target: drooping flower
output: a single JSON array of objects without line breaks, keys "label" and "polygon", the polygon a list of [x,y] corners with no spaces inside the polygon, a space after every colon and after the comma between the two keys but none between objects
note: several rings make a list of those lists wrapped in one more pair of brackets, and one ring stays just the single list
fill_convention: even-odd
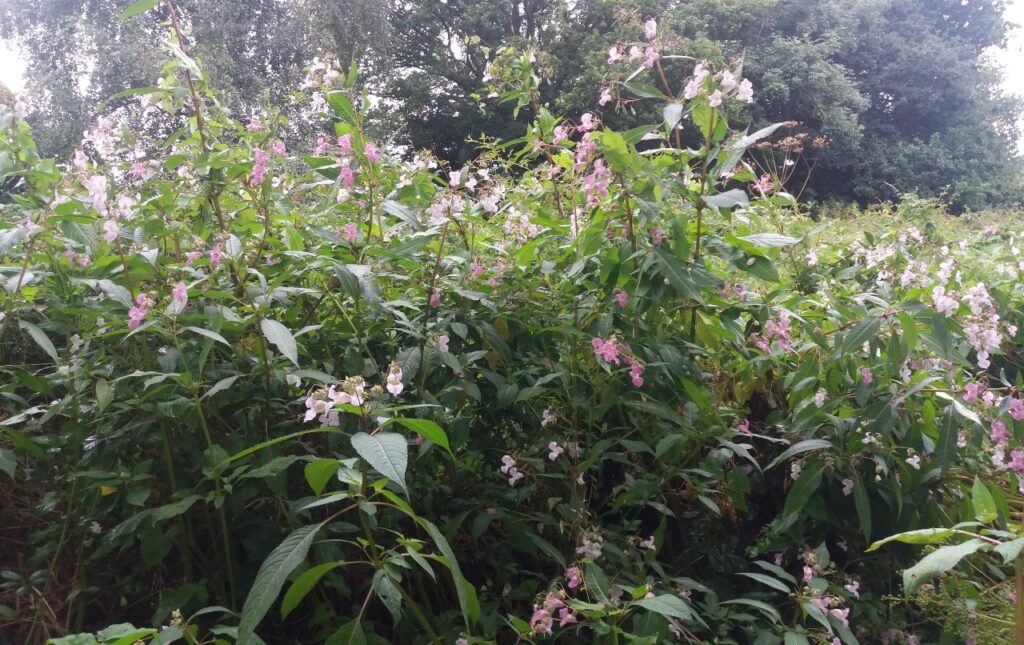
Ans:
[{"label": "drooping flower", "polygon": [[187,303],[188,298],[187,293],[187,285],[183,282],[179,281],[172,290],[172,297],[174,301],[183,305]]},{"label": "drooping flower", "polygon": [[645,60],[643,66],[647,68],[653,68],[656,62],[660,57],[660,55],[652,44],[646,48],[645,53]]},{"label": "drooping flower", "polygon": [[104,232],[104,239],[109,243],[113,243],[118,237],[120,233],[120,227],[117,221],[112,219],[104,220],[103,226]]},{"label": "drooping flower", "polygon": [[580,587],[583,582],[583,576],[581,571],[577,566],[572,566],[565,570],[565,575],[567,582],[567,587],[570,589],[574,589]]},{"label": "drooping flower", "polygon": [[656,246],[660,245],[664,239],[664,231],[659,227],[655,227],[650,230],[650,235],[652,244]]},{"label": "drooping flower", "polygon": [[747,103],[753,103],[753,91],[751,82],[747,79],[743,79],[737,89],[736,98]]},{"label": "drooping flower", "polygon": [[1024,400],[1016,398],[1011,398],[1009,406],[1009,412],[1012,418],[1016,421],[1024,420]]},{"label": "drooping flower", "polygon": [[220,244],[218,243],[210,252],[209,259],[210,265],[213,269],[217,269],[221,263],[223,256],[223,252]]},{"label": "drooping flower", "polygon": [[981,392],[983,386],[979,383],[973,382],[967,384],[965,387],[964,402],[969,403],[976,403],[979,399]]},{"label": "drooping flower", "polygon": [[604,106],[612,100],[612,96],[611,89],[607,87],[603,87],[598,102],[599,106]]},{"label": "drooping flower", "polygon": [[709,103],[710,107],[714,108],[718,107],[722,104],[723,100],[723,95],[721,91],[717,89],[712,92],[709,98]]},{"label": "drooping flower", "polygon": [[631,365],[630,372],[631,381],[635,387],[642,387],[644,383],[643,376],[644,370],[644,366],[637,361],[634,360]]},{"label": "drooping flower", "polygon": [[610,338],[609,340],[605,340],[599,337],[592,338],[592,347],[596,356],[607,363],[620,364],[619,353],[614,337]]},{"label": "drooping flower", "polygon": [[656,37],[657,29],[657,22],[652,18],[646,21],[644,25],[645,37],[648,41],[652,40]]},{"label": "drooping flower", "polygon": [[550,461],[554,461],[564,452],[564,448],[555,441],[552,441],[548,444],[549,454],[548,456]]},{"label": "drooping flower", "polygon": [[842,490],[844,496],[849,496],[853,492],[855,483],[852,479],[847,478],[842,480],[843,487]]},{"label": "drooping flower", "polygon": [[253,115],[250,120],[246,127],[250,132],[258,132],[262,129],[262,125],[260,120],[258,116]]},{"label": "drooping flower", "polygon": [[753,433],[750,428],[750,423],[749,419],[744,419],[741,423],[737,424],[735,429],[740,432],[751,437]]},{"label": "drooping flower", "polygon": [[438,339],[437,347],[439,351],[444,352],[449,352],[449,336],[446,334],[442,334]]},{"label": "drooping flower", "polygon": [[276,154],[281,156],[285,155],[286,151],[285,143],[281,140],[276,140],[271,146],[271,151]]},{"label": "drooping flower", "polygon": [[400,366],[393,362],[389,368],[388,376],[386,378],[386,389],[394,396],[400,395],[404,388],[402,380],[403,378],[403,372]]},{"label": "drooping flower", "polygon": [[608,51],[608,55],[607,64],[611,65],[623,59],[623,55],[620,47],[617,45],[612,47]]},{"label": "drooping flower", "polygon": [[342,236],[347,242],[352,243],[356,242],[358,238],[358,226],[354,223],[351,222],[341,227],[341,232]]},{"label": "drooping flower", "polygon": [[14,107],[14,113],[16,118],[25,119],[28,115],[28,106],[25,102],[21,101],[16,101]]},{"label": "drooping flower", "polygon": [[155,303],[147,294],[141,293],[135,298],[135,305],[129,309],[129,316],[128,327],[133,329],[139,327],[143,320],[148,314]]},{"label": "drooping flower", "polygon": [[869,385],[873,383],[873,373],[871,369],[867,367],[861,367],[860,372],[862,377],[862,381],[865,385]]},{"label": "drooping flower", "polygon": [[441,304],[441,297],[440,292],[436,290],[432,290],[429,297],[429,306],[432,308],[438,308]]}]

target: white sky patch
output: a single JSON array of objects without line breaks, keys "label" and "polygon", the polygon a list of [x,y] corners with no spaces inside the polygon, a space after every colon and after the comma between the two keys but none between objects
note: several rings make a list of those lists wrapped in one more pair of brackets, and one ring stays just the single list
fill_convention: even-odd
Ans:
[{"label": "white sky patch", "polygon": [[[1024,100],[1024,0],[1008,0],[1004,16],[1008,23],[1008,35],[1006,47],[1001,49],[991,48],[987,53],[1002,72],[1002,90],[1008,95]],[[1024,121],[1021,121],[1021,138],[1018,142],[1018,152],[1024,155]]]},{"label": "white sky patch", "polygon": [[0,82],[16,94],[21,92],[24,88],[25,82],[24,77],[26,69],[26,63],[18,51],[7,42],[0,41]]}]

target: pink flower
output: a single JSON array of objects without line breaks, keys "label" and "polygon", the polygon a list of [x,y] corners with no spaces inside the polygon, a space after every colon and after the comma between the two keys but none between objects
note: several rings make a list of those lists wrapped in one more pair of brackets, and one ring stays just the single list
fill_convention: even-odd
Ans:
[{"label": "pink flower", "polygon": [[146,171],[146,165],[141,161],[137,161],[133,163],[132,170],[133,175],[137,178],[141,178],[145,175]]},{"label": "pink flower", "polygon": [[660,57],[660,56],[653,45],[646,47],[645,54],[645,60],[643,64],[644,67],[651,68],[653,67],[655,63]]},{"label": "pink flower", "polygon": [[261,130],[262,126],[259,118],[255,115],[251,117],[250,121],[246,127],[249,131],[254,132],[258,132]]},{"label": "pink flower", "polygon": [[140,294],[135,299],[136,305],[129,308],[129,315],[128,327],[133,329],[139,327],[142,321],[148,314],[155,303],[145,294]]},{"label": "pink flower", "polygon": [[347,242],[352,243],[356,242],[358,237],[358,226],[354,223],[348,223],[341,228],[342,235]]},{"label": "pink flower", "polygon": [[648,41],[652,40],[655,38],[657,31],[657,22],[652,18],[646,21],[644,25],[645,32],[645,36]]},{"label": "pink flower", "polygon": [[367,142],[364,147],[364,153],[368,160],[375,163],[379,161],[380,155],[378,148],[372,143]]},{"label": "pink flower", "polygon": [[1024,420],[1024,400],[1014,398],[1010,400],[1009,411],[1012,418],[1016,421]]},{"label": "pink flower", "polygon": [[658,246],[663,242],[664,238],[664,231],[659,227],[653,227],[650,232],[651,241],[653,245]]},{"label": "pink flower", "polygon": [[606,341],[599,337],[592,338],[592,345],[595,355],[608,363],[619,364],[618,350],[615,342],[613,338]]},{"label": "pink flower", "polygon": [[340,173],[342,181],[346,188],[351,190],[354,186],[355,172],[351,167],[346,164],[341,166]]},{"label": "pink flower", "polygon": [[565,574],[567,581],[567,587],[570,589],[574,589],[580,587],[583,581],[583,576],[581,571],[577,566],[573,566],[566,569]]},{"label": "pink flower", "polygon": [[553,133],[553,139],[552,143],[557,144],[567,139],[569,132],[567,126],[563,125],[559,125],[554,128]]},{"label": "pink flower", "polygon": [[618,305],[621,308],[626,308],[628,305],[628,294],[625,290],[621,289],[616,289],[614,295]]},{"label": "pink flower", "polygon": [[608,52],[608,56],[607,63],[610,65],[615,63],[623,58],[622,50],[617,45],[610,48]]},{"label": "pink flower", "polygon": [[286,152],[284,141],[278,140],[271,145],[271,151],[278,155],[284,155]]},{"label": "pink flower", "polygon": [[750,428],[750,423],[749,419],[744,419],[741,423],[737,425],[735,429],[740,432],[751,437],[753,433]]},{"label": "pink flower", "polygon": [[1011,452],[1011,461],[1008,467],[1015,472],[1020,473],[1024,470],[1024,450],[1015,450]]},{"label": "pink flower", "polygon": [[187,303],[188,298],[187,293],[187,287],[184,282],[179,281],[172,290],[172,296],[173,300],[183,305]]},{"label": "pink flower", "polygon": [[830,613],[840,621],[845,628],[849,629],[849,624],[848,617],[850,610],[849,608],[840,609],[838,608],[833,608]]},{"label": "pink flower", "polygon": [[450,340],[448,334],[442,334],[438,339],[437,347],[439,351],[444,352],[449,352],[449,342]]},{"label": "pink flower", "polygon": [[104,239],[109,243],[113,243],[118,237],[120,233],[120,228],[118,222],[112,219],[104,221],[103,226],[105,232]]},{"label": "pink flower", "polygon": [[711,108],[719,107],[722,103],[723,99],[723,95],[721,91],[716,89],[709,97],[709,104]]},{"label": "pink flower", "polygon": [[972,382],[967,384],[965,387],[964,402],[969,403],[975,403],[978,401],[982,388],[981,384]]},{"label": "pink flower", "polygon": [[855,598],[860,599],[859,590],[859,586],[860,586],[858,581],[855,581],[843,587],[848,592]]},{"label": "pink flower", "polygon": [[571,612],[570,608],[564,606],[559,609],[559,627],[564,627],[569,624],[573,624],[578,622],[576,617]]},{"label": "pink flower", "polygon": [[441,304],[441,296],[439,291],[432,291],[429,298],[429,306],[432,308],[438,308]]},{"label": "pink flower", "polygon": [[1010,437],[1006,424],[1002,421],[997,419],[991,423],[990,437],[993,442],[999,444],[1007,442]]},{"label": "pink flower", "polygon": [[209,261],[212,268],[216,270],[219,266],[222,260],[223,252],[219,243],[210,251]]},{"label": "pink flower", "polygon": [[77,149],[74,154],[73,159],[73,164],[77,169],[81,170],[85,170],[87,166],[87,161],[88,159],[85,153],[81,150]]},{"label": "pink flower", "polygon": [[598,103],[600,106],[604,106],[612,100],[612,94],[610,88],[606,87],[602,89]]},{"label": "pink flower", "polygon": [[330,150],[331,142],[325,137],[321,136],[317,138],[316,145],[314,148],[314,155],[322,155]]},{"label": "pink flower", "polygon": [[186,265],[192,265],[196,260],[200,259],[204,254],[200,251],[195,251],[193,252],[188,252],[186,255]]},{"label": "pink flower", "polygon": [[552,634],[553,620],[551,612],[544,608],[535,604],[533,613],[529,622],[531,630],[536,634]]},{"label": "pink flower", "polygon": [[351,155],[353,151],[352,142],[352,136],[348,134],[338,137],[337,142],[340,149],[340,153],[345,156]]},{"label": "pink flower", "polygon": [[594,124],[593,117],[592,113],[587,112],[582,115],[580,121],[579,130],[585,132],[590,130],[594,128]]},{"label": "pink flower", "polygon": [[747,103],[753,103],[753,92],[751,82],[744,78],[737,88],[736,98]]},{"label": "pink flower", "polygon": [[644,382],[643,378],[644,368],[638,361],[634,361],[631,365],[630,374],[632,382],[635,387],[639,387],[643,386]]},{"label": "pink flower", "polygon": [[404,388],[402,381],[403,377],[403,371],[397,364],[392,363],[389,369],[388,375],[386,379],[386,389],[394,396],[400,395]]},{"label": "pink flower", "polygon": [[28,107],[26,103],[22,101],[16,101],[14,107],[14,113],[16,118],[25,119],[28,115]]},{"label": "pink flower", "polygon": [[870,368],[866,367],[861,367],[860,371],[862,378],[862,382],[867,385],[872,384],[873,380],[873,373]]},{"label": "pink flower", "polygon": [[559,456],[564,452],[564,448],[554,441],[553,441],[548,444],[549,454],[549,461],[556,461]]}]

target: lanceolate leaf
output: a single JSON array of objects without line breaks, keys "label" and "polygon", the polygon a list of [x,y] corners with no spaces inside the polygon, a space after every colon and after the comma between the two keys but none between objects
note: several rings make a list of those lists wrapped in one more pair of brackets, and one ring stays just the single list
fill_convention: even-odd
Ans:
[{"label": "lanceolate leaf", "polygon": [[986,544],[982,540],[974,538],[957,545],[944,546],[929,554],[915,565],[904,572],[904,587],[907,594],[913,593],[921,584],[954,567],[965,557],[976,552]]},{"label": "lanceolate leaf", "polygon": [[41,349],[51,358],[56,362],[60,361],[56,349],[52,342],[41,328],[34,324],[23,320],[19,320],[19,326],[27,332]]},{"label": "lanceolate leaf", "polygon": [[298,358],[296,341],[290,331],[281,323],[272,319],[263,319],[261,322],[261,328],[265,337],[271,343],[286,357],[298,366]]},{"label": "lanceolate leaf", "polygon": [[378,472],[397,484],[408,494],[405,477],[408,460],[408,446],[406,440],[402,435],[391,433],[379,433],[372,435],[365,433],[358,433],[351,437],[351,443],[356,452]]},{"label": "lanceolate leaf", "polygon": [[296,567],[304,561],[310,547],[318,532],[325,524],[324,523],[301,527],[289,535],[264,561],[257,573],[243,607],[238,629],[238,642],[246,642],[255,635],[255,630],[266,614],[279,594],[287,578]]}]

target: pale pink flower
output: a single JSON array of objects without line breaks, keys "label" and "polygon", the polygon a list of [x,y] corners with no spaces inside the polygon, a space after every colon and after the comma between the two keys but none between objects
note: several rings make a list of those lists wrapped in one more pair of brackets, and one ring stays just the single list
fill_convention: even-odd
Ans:
[{"label": "pale pink flower", "polygon": [[709,97],[709,103],[710,107],[714,108],[719,107],[722,103],[723,99],[723,95],[721,91],[716,89]]},{"label": "pale pink flower", "polygon": [[867,367],[861,367],[860,371],[862,378],[862,382],[867,385],[872,384],[873,380],[873,373],[871,369]]},{"label": "pale pink flower", "polygon": [[172,290],[172,296],[173,300],[183,305],[187,303],[188,298],[187,293],[187,285],[183,282],[179,281]]},{"label": "pale pink flower", "polygon": [[104,232],[105,230],[104,239],[109,243],[113,243],[118,237],[120,233],[120,228],[118,222],[115,220],[109,219],[104,221],[103,226]]},{"label": "pale pink flower", "polygon": [[574,589],[580,587],[583,582],[583,575],[580,569],[576,566],[572,566],[565,570],[565,576],[567,580],[567,587],[570,589]]},{"label": "pale pink flower", "polygon": [[285,143],[280,140],[276,140],[271,146],[271,151],[278,155],[285,155],[286,151]]},{"label": "pale pink flower", "polygon": [[608,56],[607,63],[610,65],[615,63],[623,58],[622,50],[617,45],[610,48],[608,52]]},{"label": "pale pink flower", "polygon": [[744,78],[737,88],[736,99],[749,103],[753,103],[753,91],[751,82]]},{"label": "pale pink flower", "polygon": [[254,132],[258,132],[262,129],[262,125],[260,120],[258,116],[253,115],[250,120],[246,127],[248,131]]},{"label": "pale pink flower", "polygon": [[842,480],[843,487],[842,490],[844,496],[849,496],[853,492],[855,484],[852,479],[847,478]]},{"label": "pale pink flower", "polygon": [[442,334],[438,339],[437,347],[439,351],[444,352],[449,352],[449,342],[450,340],[448,334]]},{"label": "pale pink flower", "polygon": [[343,156],[348,156],[353,153],[352,140],[352,136],[348,134],[338,137],[337,142],[340,152]]},{"label": "pale pink flower", "polygon": [[402,381],[403,377],[403,371],[396,363],[392,363],[389,369],[389,373],[386,379],[386,389],[394,396],[400,395],[404,388]]},{"label": "pale pink flower", "polygon": [[610,88],[606,87],[602,89],[598,103],[600,106],[604,106],[612,100],[612,94]]},{"label": "pale pink flower", "polygon": [[441,296],[439,291],[432,291],[429,297],[429,306],[432,308],[438,308],[441,304]]},{"label": "pale pink flower", "polygon": [[364,153],[368,160],[375,163],[379,161],[380,157],[380,153],[377,147],[372,143],[367,142],[364,147]]},{"label": "pale pink flower", "polygon": [[341,231],[342,235],[347,242],[352,243],[356,242],[358,237],[358,226],[354,223],[349,223],[341,227]]},{"label": "pale pink flower", "polygon": [[656,35],[657,31],[657,22],[652,18],[646,21],[644,25],[645,33],[645,38],[650,41],[654,39]]},{"label": "pale pink flower", "polygon": [[209,261],[212,268],[216,270],[221,263],[223,256],[223,252],[219,243],[210,251]]},{"label": "pale pink flower", "polygon": [[550,461],[554,461],[564,452],[564,448],[560,446],[557,442],[553,441],[548,444],[549,454],[548,456]]},{"label": "pale pink flower", "polygon": [[655,63],[660,57],[660,55],[652,44],[646,48],[645,53],[645,60],[643,64],[644,67],[651,68],[655,65]]},{"label": "pale pink flower", "polygon": [[622,308],[626,308],[628,305],[628,301],[629,299],[628,294],[625,290],[621,289],[615,289],[614,296],[619,307]]}]

